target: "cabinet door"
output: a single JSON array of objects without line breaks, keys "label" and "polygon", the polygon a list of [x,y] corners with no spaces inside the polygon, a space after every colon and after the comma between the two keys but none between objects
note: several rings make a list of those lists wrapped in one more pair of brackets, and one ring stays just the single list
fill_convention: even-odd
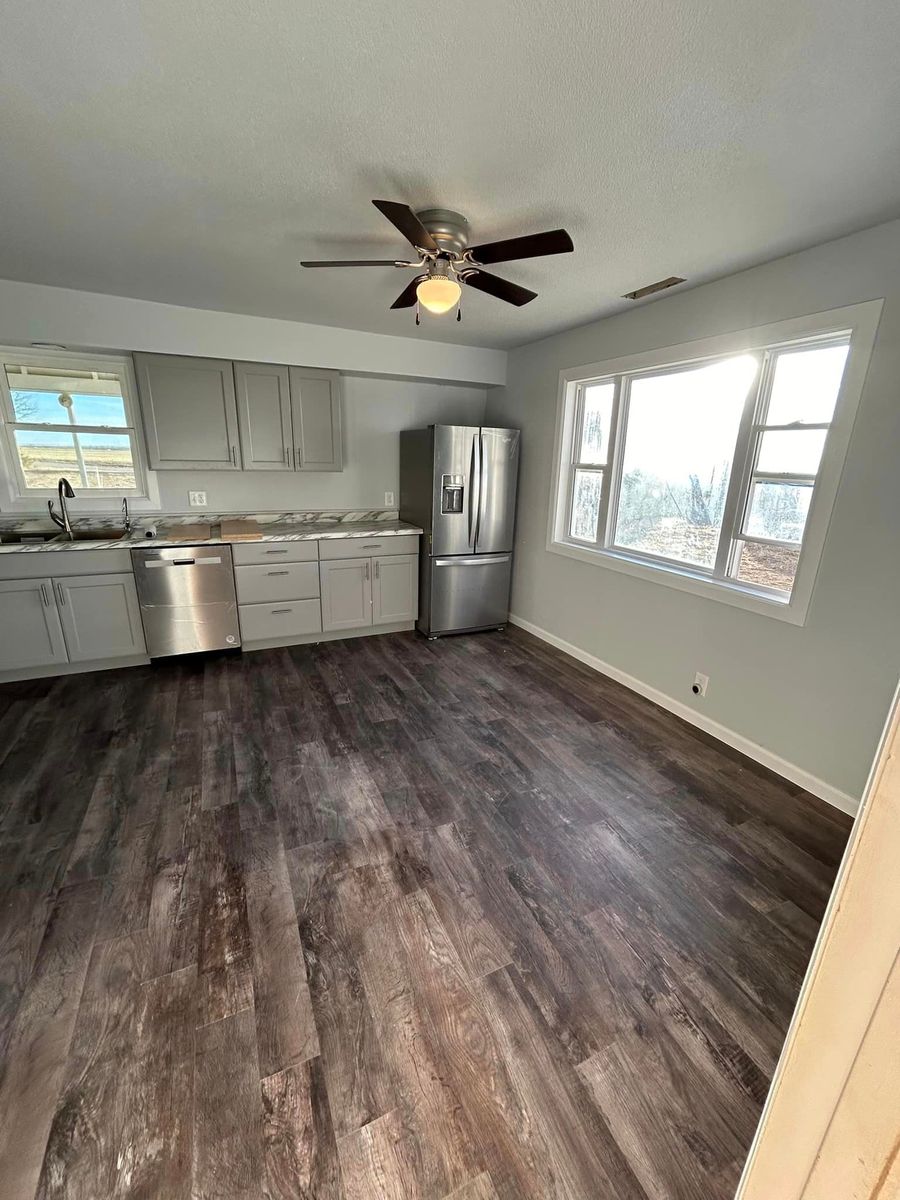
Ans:
[{"label": "cabinet door", "polygon": [[146,650],[138,600],[133,574],[129,573],[58,578],[53,580],[70,662],[80,662],[144,654]]},{"label": "cabinet door", "polygon": [[234,363],[234,371],[243,465],[245,470],[289,471],[293,469],[293,440],[292,436],[289,373],[286,367],[249,363]]},{"label": "cabinet door", "polygon": [[339,372],[290,367],[290,382],[296,470],[308,471],[342,471],[341,382]]},{"label": "cabinet door", "polygon": [[415,620],[418,615],[418,555],[393,555],[373,558],[373,625]]},{"label": "cabinet door", "polygon": [[372,594],[371,563],[370,559],[352,559],[348,560],[334,560],[319,563],[320,572],[323,631],[333,631],[372,625]]},{"label": "cabinet door", "polygon": [[155,469],[238,470],[241,464],[233,366],[230,361],[138,353],[134,357],[147,442],[150,467]]},{"label": "cabinet door", "polygon": [[11,670],[49,665],[68,662],[66,648],[51,581],[48,577],[0,582],[0,670]]}]

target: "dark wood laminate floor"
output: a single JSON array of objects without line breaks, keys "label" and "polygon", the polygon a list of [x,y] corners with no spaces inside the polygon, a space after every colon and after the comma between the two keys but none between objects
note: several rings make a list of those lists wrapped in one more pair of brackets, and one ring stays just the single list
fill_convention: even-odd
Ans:
[{"label": "dark wood laminate floor", "polygon": [[732,1196],[848,832],[847,818],[520,631],[428,642],[407,634],[0,687],[0,1056],[0,1194],[5,1198],[313,1198],[317,1200],[716,1200]]}]

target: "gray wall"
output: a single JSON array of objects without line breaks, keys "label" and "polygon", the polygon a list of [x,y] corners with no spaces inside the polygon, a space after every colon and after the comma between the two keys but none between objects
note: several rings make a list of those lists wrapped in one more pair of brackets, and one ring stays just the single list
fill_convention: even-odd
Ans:
[{"label": "gray wall", "polygon": [[[900,222],[893,222],[773,262],[512,351],[506,388],[488,393],[488,421],[524,429],[512,612],[698,711],[851,796],[861,795],[900,668]],[[546,542],[559,370],[882,297],[886,302],[806,624],[799,627],[546,551]],[[711,676],[708,698],[695,702],[689,690],[696,669]]]},{"label": "gray wall", "polygon": [[383,378],[347,376],[343,380],[344,471],[336,473],[158,471],[162,510],[170,512],[188,511],[188,490],[206,490],[209,511],[266,511],[275,510],[384,508],[384,491],[394,491],[396,501],[399,485],[399,430],[435,423],[481,424],[487,396],[484,388]]}]

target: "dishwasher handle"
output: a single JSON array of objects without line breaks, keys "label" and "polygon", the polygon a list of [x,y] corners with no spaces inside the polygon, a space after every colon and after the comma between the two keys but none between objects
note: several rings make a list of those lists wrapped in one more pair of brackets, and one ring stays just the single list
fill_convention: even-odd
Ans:
[{"label": "dishwasher handle", "polygon": [[208,556],[210,557],[173,559],[146,559],[143,564],[146,568],[151,569],[167,567],[190,566],[202,567],[213,566],[221,566],[223,561],[221,556]]}]

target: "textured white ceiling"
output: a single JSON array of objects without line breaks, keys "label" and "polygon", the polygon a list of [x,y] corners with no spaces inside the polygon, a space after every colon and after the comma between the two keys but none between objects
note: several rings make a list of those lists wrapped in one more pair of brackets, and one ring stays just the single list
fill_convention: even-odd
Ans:
[{"label": "textured white ceiling", "polygon": [[303,272],[300,257],[405,256],[403,241],[369,203],[373,197],[455,208],[468,215],[477,241],[563,225],[574,235],[576,254],[496,268],[541,295],[521,311],[468,290],[462,323],[424,316],[421,337],[496,346],[515,345],[622,308],[621,293],[675,273],[695,283],[900,213],[900,6],[892,0],[627,0],[467,0],[443,6],[397,0],[97,0],[2,2],[0,72],[0,276],[183,304],[415,336],[412,313],[388,311],[409,274],[389,269]]}]

